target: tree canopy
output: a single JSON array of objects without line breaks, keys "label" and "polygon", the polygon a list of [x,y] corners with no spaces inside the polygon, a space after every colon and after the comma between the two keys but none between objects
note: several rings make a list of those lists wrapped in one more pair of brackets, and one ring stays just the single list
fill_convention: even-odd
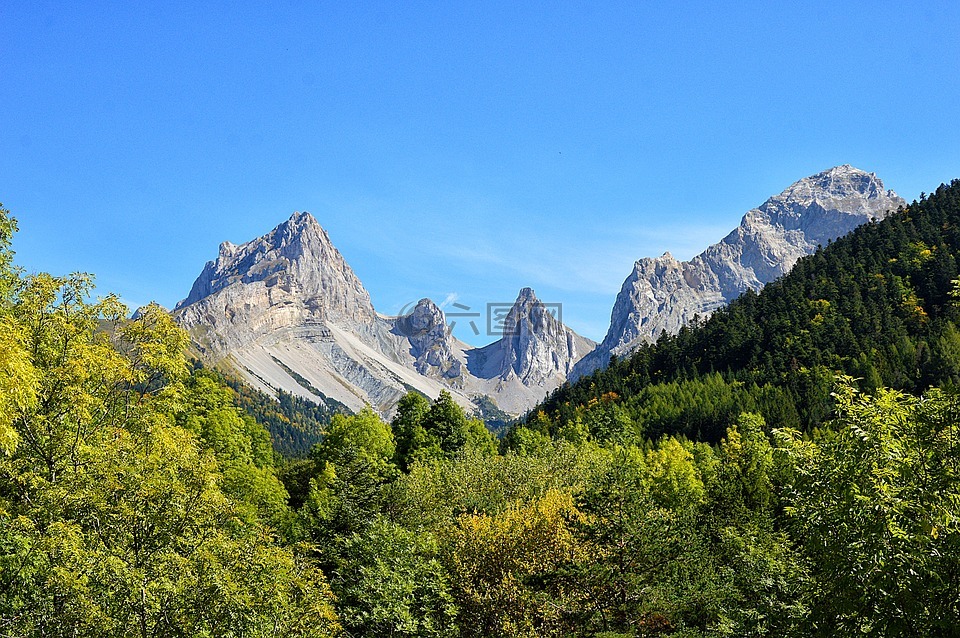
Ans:
[{"label": "tree canopy", "polygon": [[[960,183],[954,183],[886,221],[868,225],[798,264],[790,276],[576,384],[563,388],[498,441],[448,394],[403,396],[390,422],[369,408],[352,415],[321,409],[295,424],[287,405],[231,387],[220,373],[186,361],[186,337],[157,305],[147,306],[133,320],[114,296],[92,299],[89,275],[25,274],[15,268],[10,244],[17,224],[0,208],[0,636],[280,636],[513,637],[928,636],[954,635],[960,622],[960,380],[957,251],[960,246]],[[275,436],[309,454],[282,460]]]}]

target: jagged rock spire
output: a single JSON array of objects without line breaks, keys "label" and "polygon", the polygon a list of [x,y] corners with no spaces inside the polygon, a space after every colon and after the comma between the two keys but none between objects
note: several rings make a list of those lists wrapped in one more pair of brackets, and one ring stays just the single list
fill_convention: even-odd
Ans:
[{"label": "jagged rock spire", "polygon": [[456,345],[446,321],[443,311],[430,299],[425,298],[420,300],[409,314],[398,318],[395,324],[395,332],[406,337],[410,343],[410,353],[414,358],[414,368],[423,375],[437,374],[448,379],[455,379],[463,375],[463,365],[456,355]]},{"label": "jagged rock spire", "polygon": [[514,376],[526,386],[542,386],[552,381],[565,378],[578,360],[593,348],[594,342],[579,335],[567,327],[553,314],[556,310],[548,307],[538,299],[531,288],[522,288],[503,323],[503,335],[499,340],[483,348],[483,370],[477,372],[481,376],[491,377],[495,375],[505,379]]}]

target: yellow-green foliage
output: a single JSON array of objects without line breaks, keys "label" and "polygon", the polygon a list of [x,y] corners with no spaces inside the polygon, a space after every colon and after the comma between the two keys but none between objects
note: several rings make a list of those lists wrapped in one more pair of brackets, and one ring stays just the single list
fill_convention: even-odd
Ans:
[{"label": "yellow-green foliage", "polygon": [[0,436],[0,633],[18,636],[137,637],[160,636],[335,636],[340,630],[325,577],[290,548],[278,544],[266,524],[284,516],[286,496],[270,465],[269,444],[260,428],[229,407],[229,391],[204,379],[189,378],[184,352],[186,336],[160,307],[151,304],[131,320],[115,296],[91,302],[92,278],[79,274],[61,278],[41,273],[25,277],[12,269],[8,241],[14,225],[0,208]]},{"label": "yellow-green foliage", "polygon": [[563,589],[549,592],[538,591],[527,586],[528,580],[551,574],[561,566],[578,558],[583,552],[571,527],[581,518],[570,493],[552,489],[536,500],[514,504],[498,514],[463,514],[442,541],[444,561],[451,575],[460,609],[462,636],[506,637],[566,636],[564,612],[565,596],[576,597],[577,593]]}]

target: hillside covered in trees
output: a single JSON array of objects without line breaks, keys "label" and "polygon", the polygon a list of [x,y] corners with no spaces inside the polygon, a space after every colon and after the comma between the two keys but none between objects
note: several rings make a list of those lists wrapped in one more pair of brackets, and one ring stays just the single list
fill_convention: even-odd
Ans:
[{"label": "hillside covered in trees", "polygon": [[[277,390],[276,396],[269,396],[232,376],[226,375],[216,370],[211,370],[222,382],[234,390],[234,403],[248,415],[266,428],[270,434],[275,451],[285,458],[294,458],[306,456],[314,445],[320,441],[324,429],[329,423],[333,414],[350,412],[346,407],[329,399],[325,404],[318,404],[282,390]],[[200,361],[194,360],[191,365],[201,367]]]},{"label": "hillside covered in trees", "polygon": [[884,386],[919,394],[932,386],[955,387],[960,378],[960,182],[956,181],[882,221],[867,224],[798,262],[790,273],[765,287],[759,294],[749,292],[708,318],[642,347],[630,357],[612,361],[606,369],[560,388],[526,418],[526,426],[544,434],[582,426],[597,438],[656,438],[665,433],[676,433],[709,442],[718,442],[730,422],[742,411],[759,412],[771,423],[807,431],[824,423],[834,412],[833,388],[836,372],[856,378],[858,388],[871,393]]},{"label": "hillside covered in trees", "polygon": [[433,402],[414,392],[403,398],[390,424],[367,408],[354,415],[333,414],[306,458],[279,462],[267,429],[238,406],[246,402],[219,375],[187,364],[186,336],[154,305],[132,320],[113,296],[92,301],[88,276],[25,275],[13,266],[13,221],[4,210],[0,221],[0,636],[135,636],[552,637],[953,635],[960,620],[960,395],[954,391],[955,290],[960,184],[956,184],[821,251],[776,285],[553,396],[550,402],[499,442],[445,393]]}]

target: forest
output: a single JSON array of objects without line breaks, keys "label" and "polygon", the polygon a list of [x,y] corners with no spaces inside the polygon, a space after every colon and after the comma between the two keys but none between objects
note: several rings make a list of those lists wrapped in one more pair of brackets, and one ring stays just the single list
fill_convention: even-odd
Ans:
[{"label": "forest", "polygon": [[0,221],[0,636],[231,636],[454,637],[935,636],[955,635],[960,622],[960,228],[960,182],[953,182],[885,220],[867,225],[802,261],[780,281],[557,392],[499,439],[444,392],[434,401],[413,392],[404,397],[390,423],[367,408],[356,414],[312,410],[288,397],[272,404],[188,358],[187,337],[159,306],[148,306],[133,317],[113,295],[94,299],[89,275],[24,274],[14,263],[15,218],[3,210]]},{"label": "forest", "polygon": [[801,260],[787,274],[758,293],[749,291],[704,321],[698,319],[675,335],[663,334],[656,343],[644,345],[630,357],[614,361],[605,369],[559,388],[525,419],[524,425],[542,433],[583,424],[596,437],[656,438],[663,434],[679,434],[701,441],[718,442],[729,424],[741,411],[760,413],[769,423],[809,431],[826,423],[835,413],[834,386],[837,374],[854,377],[858,388],[871,395],[884,386],[919,395],[931,387],[955,388],[960,379],[960,182],[956,181],[889,217],[867,224]]}]

